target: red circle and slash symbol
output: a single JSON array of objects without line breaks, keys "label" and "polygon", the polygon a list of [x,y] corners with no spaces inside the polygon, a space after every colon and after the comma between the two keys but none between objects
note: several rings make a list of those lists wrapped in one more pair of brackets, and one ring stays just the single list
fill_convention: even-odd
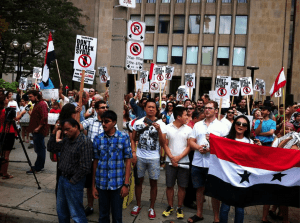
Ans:
[{"label": "red circle and slash symbol", "polygon": [[243,90],[244,94],[248,94],[252,92],[251,91],[250,87],[247,86],[243,88]]},{"label": "red circle and slash symbol", "polygon": [[237,95],[238,91],[237,89],[232,89],[231,92],[233,95]]},{"label": "red circle and slash symbol", "polygon": [[107,81],[107,77],[104,75],[102,75],[101,78],[102,81],[106,82]]},{"label": "red circle and slash symbol", "polygon": [[224,88],[219,88],[217,92],[217,94],[221,97],[222,97],[226,96],[227,92],[228,91]]},{"label": "red circle and slash symbol", "polygon": [[187,81],[187,87],[193,87],[193,82],[191,81]]},{"label": "red circle and slash symbol", "polygon": [[151,87],[150,85],[151,90],[158,90],[158,84],[155,82],[151,83]]},{"label": "red circle and slash symbol", "polygon": [[163,81],[164,79],[163,75],[162,74],[158,74],[157,77],[158,82],[159,81]]},{"label": "red circle and slash symbol", "polygon": [[135,35],[139,35],[142,34],[143,29],[142,25],[138,22],[133,22],[135,23],[132,23],[130,28],[132,33]]},{"label": "red circle and slash symbol", "polygon": [[78,62],[81,67],[86,68],[90,66],[92,62],[92,60],[90,56],[88,55],[82,54],[84,55],[80,55],[78,59]]},{"label": "red circle and slash symbol", "polygon": [[141,81],[142,84],[145,84],[146,83],[146,79],[144,78],[142,78]]},{"label": "red circle and slash symbol", "polygon": [[142,49],[139,43],[132,43],[130,47],[130,51],[132,55],[137,56],[140,54],[141,54]]},{"label": "red circle and slash symbol", "polygon": [[166,79],[170,79],[171,78],[171,74],[170,73],[166,73]]}]

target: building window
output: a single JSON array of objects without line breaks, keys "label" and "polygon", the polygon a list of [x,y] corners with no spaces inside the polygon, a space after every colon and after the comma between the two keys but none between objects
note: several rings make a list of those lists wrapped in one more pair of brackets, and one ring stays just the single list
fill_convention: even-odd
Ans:
[{"label": "building window", "polygon": [[216,16],[212,15],[205,15],[204,22],[204,31],[203,29],[204,34],[214,34],[215,32],[215,20]]},{"label": "building window", "polygon": [[168,57],[168,46],[158,46],[157,51],[157,63],[167,63]]},{"label": "building window", "polygon": [[183,51],[183,47],[179,46],[173,46],[172,49],[171,63],[174,64],[182,64]]},{"label": "building window", "polygon": [[130,20],[135,21],[141,21],[141,16],[139,15],[131,15],[130,18]]},{"label": "building window", "polygon": [[207,0],[207,3],[215,3],[215,0]]},{"label": "building window", "polygon": [[147,0],[147,3],[156,3],[156,0]]},{"label": "building window", "polygon": [[136,3],[142,3],[142,0],[136,0]]},{"label": "building window", "polygon": [[173,33],[184,33],[185,17],[184,15],[175,15],[174,18],[174,22]]},{"label": "building window", "polygon": [[146,15],[145,17],[146,29],[146,33],[154,33],[155,29],[155,16]]},{"label": "building window", "polygon": [[238,0],[238,3],[247,3],[247,0]]},{"label": "building window", "polygon": [[233,66],[245,66],[245,48],[238,47],[234,47],[233,63]]},{"label": "building window", "polygon": [[162,3],[170,3],[170,0],[162,0]]},{"label": "building window", "polygon": [[212,65],[213,61],[213,47],[202,47],[202,65]]},{"label": "building window", "polygon": [[144,63],[149,63],[153,61],[153,55],[154,47],[152,46],[145,46],[144,49]]},{"label": "building window", "polygon": [[191,3],[200,3],[202,1],[200,0],[192,0]]},{"label": "building window", "polygon": [[228,66],[229,64],[229,47],[218,47],[217,62],[217,66]]},{"label": "building window", "polygon": [[197,64],[198,54],[198,47],[187,47],[187,51],[186,64]]},{"label": "building window", "polygon": [[176,3],[185,3],[185,0],[176,0]]},{"label": "building window", "polygon": [[219,30],[219,34],[231,34],[231,16],[220,16],[220,23]]},{"label": "building window", "polygon": [[231,0],[222,0],[222,3],[231,3]]},{"label": "building window", "polygon": [[247,16],[236,16],[235,32],[235,34],[247,34]]},{"label": "building window", "polygon": [[162,33],[169,33],[170,21],[170,16],[161,15],[160,17],[159,15],[159,31],[157,32]]},{"label": "building window", "polygon": [[188,33],[193,34],[198,34],[200,30],[200,24],[201,18],[200,20],[200,15],[190,15],[189,18],[189,28]]}]

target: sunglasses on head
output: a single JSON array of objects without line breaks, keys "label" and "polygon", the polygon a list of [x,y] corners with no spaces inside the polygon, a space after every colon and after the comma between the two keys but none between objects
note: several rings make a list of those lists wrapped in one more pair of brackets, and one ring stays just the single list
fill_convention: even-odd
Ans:
[{"label": "sunglasses on head", "polygon": [[238,127],[239,126],[247,127],[248,124],[246,123],[242,123],[238,121],[235,123]]}]

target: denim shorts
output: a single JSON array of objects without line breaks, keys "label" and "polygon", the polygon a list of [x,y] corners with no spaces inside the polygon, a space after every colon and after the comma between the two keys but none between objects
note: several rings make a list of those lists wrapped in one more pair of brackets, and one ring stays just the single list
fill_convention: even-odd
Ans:
[{"label": "denim shorts", "polygon": [[208,172],[208,168],[199,167],[195,166],[192,166],[191,170],[191,174],[192,178],[193,187],[196,188],[204,187],[207,178]]},{"label": "denim shorts", "polygon": [[137,172],[138,178],[140,178],[144,177],[145,173],[145,172],[148,168],[148,174],[150,179],[154,180],[158,180],[160,173],[160,158],[154,159],[146,159],[138,157],[137,158]]}]

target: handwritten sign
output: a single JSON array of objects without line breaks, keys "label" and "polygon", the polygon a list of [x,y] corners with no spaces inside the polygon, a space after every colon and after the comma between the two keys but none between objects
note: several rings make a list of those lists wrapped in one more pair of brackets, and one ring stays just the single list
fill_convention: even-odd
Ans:
[{"label": "handwritten sign", "polygon": [[42,90],[41,90],[43,98],[45,99],[52,100],[50,99],[54,99],[58,100],[59,98],[59,93],[58,89],[44,89]]},{"label": "handwritten sign", "polygon": [[48,125],[55,125],[57,120],[58,120],[59,114],[55,113],[48,113]]}]

